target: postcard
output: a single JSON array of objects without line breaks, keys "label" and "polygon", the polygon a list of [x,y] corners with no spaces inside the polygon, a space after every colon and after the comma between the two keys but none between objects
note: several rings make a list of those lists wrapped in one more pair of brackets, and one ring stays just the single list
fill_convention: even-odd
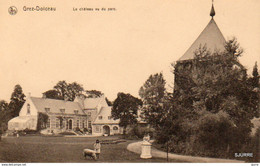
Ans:
[{"label": "postcard", "polygon": [[238,164],[249,163],[253,166],[259,166],[259,144],[260,124],[259,111],[260,83],[259,79],[260,47],[260,0],[163,0],[37,0],[1,0],[0,5],[0,106],[0,161],[2,166],[20,166],[40,163],[49,164],[53,163],[78,165],[86,163],[169,163],[179,164],[218,163],[229,163]]}]

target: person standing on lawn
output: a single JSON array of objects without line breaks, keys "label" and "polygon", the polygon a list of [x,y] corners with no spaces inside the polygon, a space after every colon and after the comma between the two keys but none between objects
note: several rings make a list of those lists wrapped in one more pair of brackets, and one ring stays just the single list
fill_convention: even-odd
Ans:
[{"label": "person standing on lawn", "polygon": [[100,149],[101,151],[101,145],[98,139],[97,139],[95,144],[94,145],[94,149],[96,152],[97,159],[99,159]]}]

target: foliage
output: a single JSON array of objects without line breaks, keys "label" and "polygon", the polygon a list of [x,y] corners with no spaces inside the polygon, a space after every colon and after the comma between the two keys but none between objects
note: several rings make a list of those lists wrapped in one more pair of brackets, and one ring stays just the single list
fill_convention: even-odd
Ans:
[{"label": "foliage", "polygon": [[58,99],[62,100],[62,97],[60,96],[58,91],[53,89],[54,90],[49,90],[43,93],[44,97],[52,99]]},{"label": "foliage", "polygon": [[133,125],[129,131],[127,133],[128,137],[133,138],[135,137],[138,138],[142,139],[145,135],[149,133],[149,134],[152,138],[154,131],[154,130],[150,128],[146,127],[143,127],[137,124],[136,124],[134,125]]},{"label": "foliage", "polygon": [[81,128],[77,127],[73,130],[78,131],[80,131],[80,129]]},{"label": "foliage", "polygon": [[100,97],[104,94],[100,91],[96,90],[87,90],[85,91],[86,93],[86,97],[91,98],[95,98]]},{"label": "foliage", "polygon": [[19,115],[19,113],[25,101],[25,96],[22,90],[22,88],[18,83],[15,87],[13,92],[11,96],[10,102],[7,104],[5,101],[1,100],[0,103],[0,130],[3,132],[7,130],[8,125],[7,125],[9,120]]},{"label": "foliage", "polygon": [[142,98],[143,104],[142,111],[142,115],[146,122],[150,124],[155,127],[157,127],[161,123],[163,118],[165,115],[164,103],[165,99],[165,85],[166,83],[163,77],[162,73],[151,75],[149,77],[142,87],[140,88],[139,93],[140,97]]},{"label": "foliage", "polygon": [[259,88],[259,79],[260,75],[259,77],[257,62],[255,62],[255,66],[254,64],[252,75],[253,75],[252,80],[252,86],[255,88]]},{"label": "foliage", "polygon": [[229,115],[226,113],[221,111],[215,114],[207,111],[206,112],[205,110],[204,115],[201,116],[197,122],[197,123],[193,129],[194,130],[193,137],[194,139],[192,143],[192,150],[196,152],[196,154],[201,156],[222,157],[228,157],[230,156],[225,156],[226,153],[230,154],[229,149],[234,149],[236,145],[235,141],[234,143],[235,138],[229,137],[234,134],[234,128],[230,120],[229,119]]},{"label": "foliage", "polygon": [[123,133],[125,134],[126,130],[126,127],[129,125],[134,124],[138,121],[136,120],[137,116],[137,112],[139,108],[142,104],[142,101],[139,99],[129,94],[126,94],[121,92],[119,93],[118,94],[116,99],[114,102],[112,109],[112,117],[115,119],[120,119],[119,125],[124,127],[124,129]]},{"label": "foliage", "polygon": [[22,131],[23,132],[27,134],[35,134],[39,132],[36,130],[32,130],[27,128]]},{"label": "foliage", "polygon": [[0,102],[0,132],[2,133],[7,129],[7,125],[6,125],[7,123],[8,118],[9,120],[8,113],[8,109],[7,111],[8,107],[8,103],[6,101],[2,100]]},{"label": "foliage", "polygon": [[47,114],[39,112],[38,115],[37,130],[38,131],[44,129],[46,129],[46,127],[49,117]]},{"label": "foliage", "polygon": [[250,138],[247,144],[243,147],[242,151],[244,152],[248,152],[253,153],[253,157],[252,158],[250,157],[244,158],[249,162],[259,162],[260,160],[260,148],[259,150],[260,146],[259,144],[260,136],[260,127],[258,127],[254,136],[250,137]]},{"label": "foliage", "polygon": [[167,115],[167,119],[163,120],[164,125],[160,125],[160,131],[157,135],[157,142],[164,143],[171,142],[171,150],[177,153],[183,153],[193,155],[201,155],[219,157],[231,157],[236,152],[240,151],[243,146],[250,138],[250,134],[252,126],[251,119],[259,115],[257,108],[258,97],[256,92],[254,92],[252,86],[248,83],[248,79],[245,68],[238,62],[238,57],[242,56],[243,51],[239,46],[235,38],[227,42],[225,47],[227,51],[210,53],[206,47],[200,47],[195,53],[195,58],[188,61],[180,61],[174,65],[175,81],[173,99],[169,111]]},{"label": "foliage", "polygon": [[48,98],[62,100],[74,101],[76,95],[81,94],[84,90],[83,86],[77,83],[78,82],[67,83],[64,79],[63,81],[59,81],[54,87],[54,89],[50,90],[47,91],[43,93],[47,99]]},{"label": "foliage", "polygon": [[18,116],[21,109],[25,101],[25,96],[23,92],[22,88],[18,83],[15,87],[13,92],[11,96],[10,102],[8,106],[8,110],[11,114],[12,117],[14,117]]},{"label": "foliage", "polygon": [[0,112],[5,111],[7,111],[8,103],[6,101],[2,100],[0,100]]},{"label": "foliage", "polygon": [[66,131],[64,132],[58,133],[61,135],[77,135],[73,132]]},{"label": "foliage", "polygon": [[83,129],[84,132],[88,132],[88,129],[87,128],[83,128]]}]

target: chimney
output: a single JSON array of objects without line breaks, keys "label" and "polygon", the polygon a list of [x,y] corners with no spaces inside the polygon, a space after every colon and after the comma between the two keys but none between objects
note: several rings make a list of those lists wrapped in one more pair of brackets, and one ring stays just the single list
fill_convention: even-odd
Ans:
[{"label": "chimney", "polygon": [[46,99],[46,95],[47,94],[43,93],[42,98],[45,99]]},{"label": "chimney", "polygon": [[31,97],[31,93],[29,92],[26,98],[27,98],[27,99]]}]

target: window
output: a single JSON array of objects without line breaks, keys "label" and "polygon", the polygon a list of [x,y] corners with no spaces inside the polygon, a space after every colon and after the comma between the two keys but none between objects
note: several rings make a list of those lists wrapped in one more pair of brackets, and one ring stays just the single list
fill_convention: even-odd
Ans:
[{"label": "window", "polygon": [[95,129],[97,133],[102,132],[100,130],[100,126],[95,126]]},{"label": "window", "polygon": [[62,113],[65,113],[65,109],[60,109],[61,114]]},{"label": "window", "polygon": [[28,102],[27,107],[27,114],[30,114],[30,104]]},{"label": "window", "polygon": [[112,116],[108,116],[108,119],[111,120],[112,118]]},{"label": "window", "polygon": [[79,127],[79,120],[77,120],[77,127]]},{"label": "window", "polygon": [[114,125],[113,130],[118,130],[118,128],[119,127],[115,126]]},{"label": "window", "polygon": [[50,128],[50,119],[48,118],[47,124],[47,128]]},{"label": "window", "polygon": [[102,116],[99,116],[99,120],[102,120]]},{"label": "window", "polygon": [[74,113],[77,114],[78,114],[78,110],[74,110]]},{"label": "window", "polygon": [[92,125],[90,120],[89,122],[88,120],[88,128],[91,128],[91,124]]},{"label": "window", "polygon": [[69,122],[67,118],[66,123],[66,128],[67,130],[69,126]]},{"label": "window", "polygon": [[45,112],[48,112],[46,113],[50,112],[50,108],[45,108]]},{"label": "window", "polygon": [[58,118],[56,118],[56,128],[59,128],[60,126],[60,119]]},{"label": "window", "polygon": [[90,116],[91,116],[91,112],[88,112],[87,115]]},{"label": "window", "polygon": [[83,120],[82,123],[82,128],[85,128],[85,120]]}]

